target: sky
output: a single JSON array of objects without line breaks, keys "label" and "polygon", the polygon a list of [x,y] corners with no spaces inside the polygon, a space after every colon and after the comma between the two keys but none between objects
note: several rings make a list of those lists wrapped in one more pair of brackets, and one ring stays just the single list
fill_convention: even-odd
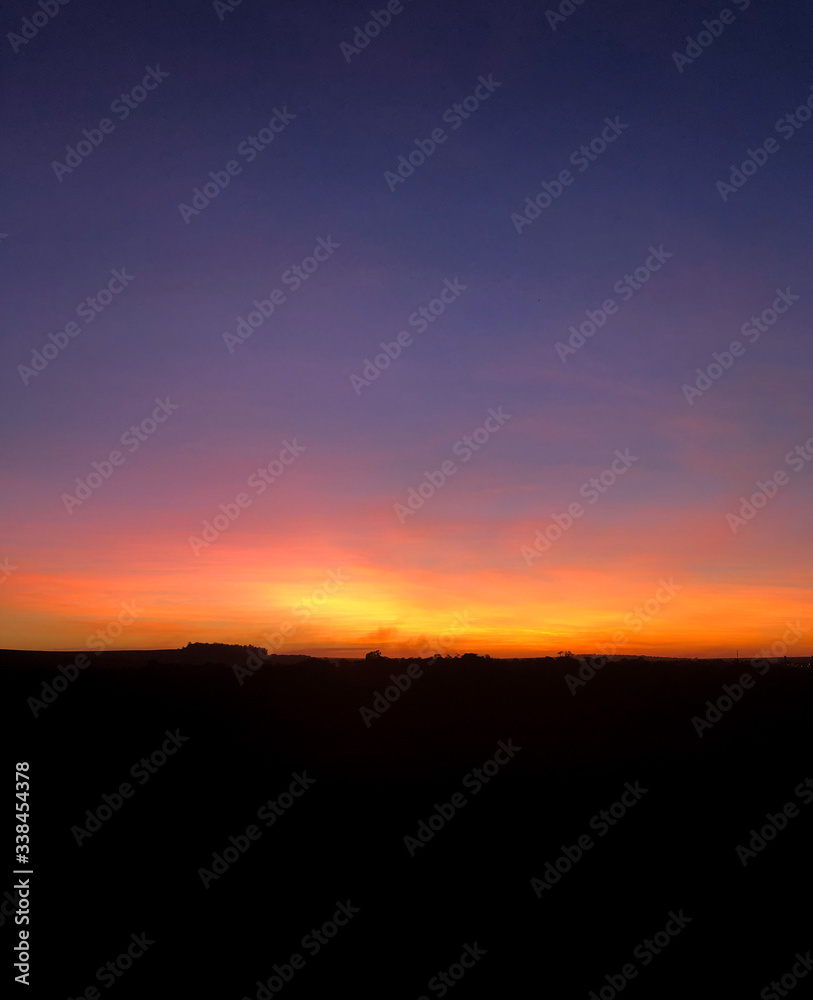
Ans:
[{"label": "sky", "polygon": [[253,643],[273,650],[339,656],[473,651],[500,657],[605,651],[667,655],[753,655],[793,632],[793,655],[809,655],[813,472],[810,191],[813,11],[792,5],[610,2],[390,4],[139,2],[112,6],[28,0],[7,5],[3,19],[4,88],[0,260],[3,284],[0,647],[84,650],[93,636],[106,648],[168,648],[194,641]]}]

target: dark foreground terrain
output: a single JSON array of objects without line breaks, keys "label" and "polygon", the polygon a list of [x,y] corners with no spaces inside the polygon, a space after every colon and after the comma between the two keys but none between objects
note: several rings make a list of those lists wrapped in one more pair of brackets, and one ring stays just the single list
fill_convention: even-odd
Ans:
[{"label": "dark foreground terrain", "polygon": [[[426,659],[408,675],[409,660],[332,661],[290,657],[271,658],[239,683],[231,663],[245,664],[245,651],[220,664],[200,662],[206,656],[167,652],[103,654],[43,695],[76,654],[1,653],[3,732],[7,750],[2,925],[3,980],[13,985],[12,801],[14,762],[31,761],[31,984],[28,996],[69,997],[245,997],[491,997],[624,998],[810,996],[810,904],[813,815],[813,672],[800,664],[661,660],[611,661],[573,694],[565,679],[582,665],[568,658],[530,660]],[[698,721],[723,697],[715,722],[698,733]]]}]

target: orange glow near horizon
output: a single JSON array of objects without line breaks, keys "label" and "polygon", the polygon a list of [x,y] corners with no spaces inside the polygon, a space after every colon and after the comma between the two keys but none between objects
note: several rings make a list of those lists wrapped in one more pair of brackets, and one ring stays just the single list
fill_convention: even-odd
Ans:
[{"label": "orange glow near horizon", "polygon": [[[808,516],[809,477],[801,475],[736,535],[724,519],[738,497],[728,482],[748,483],[742,449],[723,435],[713,483],[695,448],[680,444],[680,475],[640,464],[528,565],[521,551],[578,493],[579,485],[602,467],[565,465],[523,478],[524,451],[512,468],[497,466],[468,467],[403,524],[392,508],[405,492],[368,489],[363,467],[325,452],[303,457],[272,492],[258,498],[216,540],[196,553],[188,540],[245,482],[246,461],[233,459],[202,489],[181,464],[163,457],[147,477],[132,480],[144,491],[131,497],[124,479],[69,516],[55,501],[17,513],[19,566],[0,583],[0,646],[12,649],[85,649],[88,637],[116,622],[124,604],[135,603],[138,617],[110,639],[109,649],[179,648],[191,640],[274,646],[268,637],[291,625],[279,652],[352,657],[376,648],[389,655],[412,655],[435,644],[441,651],[486,653],[496,657],[551,655],[565,648],[586,656],[613,642],[621,653],[685,656],[750,656],[780,639],[791,621],[802,633],[788,655],[808,656],[813,584],[807,557],[813,537]],[[755,448],[757,467],[770,469],[782,451],[770,442]],[[697,485],[684,483],[697,471]]]},{"label": "orange glow near horizon", "polygon": [[[222,538],[199,558],[179,555],[177,539],[107,548],[94,564],[76,572],[22,566],[2,587],[4,647],[23,649],[85,649],[89,636],[117,621],[124,605],[135,609],[138,617],[110,638],[109,649],[177,648],[191,641],[255,644],[276,652],[355,657],[377,648],[387,656],[414,655],[431,647],[445,653],[478,652],[497,657],[551,655],[564,648],[582,654],[611,650],[601,644],[614,643],[619,653],[700,656],[751,656],[781,637],[790,622],[805,630],[811,626],[809,592],[803,581],[769,580],[743,584],[732,565],[729,579],[710,580],[672,554],[677,571],[664,571],[666,540],[662,540],[657,559],[636,553],[618,553],[609,567],[582,563],[582,554],[598,543],[586,526],[581,539],[575,534],[530,567],[523,563],[517,546],[495,538],[488,547],[492,568],[468,569],[463,551],[439,568],[433,561],[433,527],[428,523],[409,540],[409,548],[391,549],[375,562],[327,541],[270,546],[263,538]],[[789,655],[809,655],[805,633]],[[523,544],[527,530],[513,532]],[[279,630],[291,625],[283,642]]]}]

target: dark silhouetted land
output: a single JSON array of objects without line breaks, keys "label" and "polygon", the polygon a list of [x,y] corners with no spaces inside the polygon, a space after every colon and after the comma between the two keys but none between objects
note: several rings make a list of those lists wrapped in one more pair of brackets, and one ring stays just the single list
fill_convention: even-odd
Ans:
[{"label": "dark silhouetted land", "polygon": [[[159,982],[164,995],[256,997],[277,966],[301,952],[306,962],[280,992],[284,997],[414,997],[442,995],[427,984],[474,942],[488,953],[460,981],[455,997],[589,996],[631,962],[638,972],[625,997],[755,996],[810,947],[809,927],[799,918],[812,874],[809,847],[813,813],[797,789],[812,773],[810,722],[813,712],[813,675],[805,659],[773,663],[759,676],[750,662],[648,659],[610,661],[573,694],[568,682],[585,664],[569,657],[507,660],[481,658],[333,660],[298,656],[268,657],[240,683],[233,666],[244,666],[251,650],[200,646],[181,651],[108,652],[94,657],[35,718],[29,704],[76,654],[2,651],[3,732],[22,731],[24,740],[7,759],[32,760],[37,960],[47,957],[50,996],[78,997],[136,932],[156,941],[116,985],[117,998],[149,995]],[[360,912],[313,956],[300,943],[349,900]],[[791,801],[798,812],[744,865],[736,850]],[[201,873],[253,824],[261,835],[225,871],[205,885]],[[657,955],[636,949],[681,910],[692,921]],[[134,792],[88,837],[76,833],[121,784]],[[162,747],[168,731],[185,740],[142,782],[131,770]],[[556,881],[556,866],[566,847],[575,858],[580,836],[593,843]],[[313,782],[285,807],[293,775]],[[270,802],[280,811],[268,827],[257,813]],[[12,929],[7,918],[0,930],[9,953]],[[711,712],[720,718],[699,730],[695,721]],[[756,679],[736,698],[745,671]]]}]

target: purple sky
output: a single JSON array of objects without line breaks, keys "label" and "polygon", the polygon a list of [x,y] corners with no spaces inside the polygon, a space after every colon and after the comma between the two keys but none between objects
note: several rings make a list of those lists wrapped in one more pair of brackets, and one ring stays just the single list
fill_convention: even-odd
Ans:
[{"label": "purple sky", "polygon": [[[457,608],[479,609],[465,648],[546,650],[563,641],[594,647],[669,575],[684,581],[682,593],[634,643],[655,652],[728,649],[742,633],[755,643],[774,640],[810,601],[810,462],[797,475],[784,456],[813,436],[809,217],[813,122],[779,123],[812,96],[811,11],[736,0],[713,42],[691,63],[673,58],[723,5],[586,1],[553,29],[541,5],[410,3],[348,63],[340,47],[371,19],[369,5],[244,2],[220,16],[212,3],[136,3],[107,8],[71,0],[23,46],[14,37],[39,6],[14,2],[5,10],[5,107],[0,259],[4,281],[2,557],[19,567],[0,587],[6,646],[82,646],[87,629],[113,619],[120,602],[138,597],[145,609],[121,645],[148,646],[210,636],[250,642],[289,617],[291,604],[338,565],[354,566],[355,579],[298,634],[296,648],[363,648],[374,634],[393,647],[440,632]],[[245,487],[248,477],[296,438],[308,449],[256,505],[197,556],[187,540]],[[528,559],[520,551],[626,448],[638,461],[550,550]],[[63,497],[167,396],[180,408],[145,439],[92,497],[68,512]],[[498,406],[511,417],[421,508],[399,519],[396,507]],[[735,532],[724,517],[780,468],[790,477],[753,521]],[[276,288],[285,298],[248,339],[229,349],[223,336]],[[684,388],[737,338],[745,350],[710,388],[688,400]],[[355,391],[351,379],[404,329],[412,340],[374,382]],[[519,233],[512,217],[568,168],[572,182]],[[134,277],[90,323],[76,309],[122,269]],[[717,183],[773,136],[764,164],[725,200]],[[618,309],[572,353],[555,348],[609,298]],[[232,160],[235,177],[197,216],[179,209]],[[779,288],[800,297],[752,343],[740,330],[773,305]],[[402,183],[391,182],[399,162],[441,127],[446,137]],[[53,166],[105,118],[107,133],[71,173]],[[39,372],[31,375],[32,356],[74,320],[80,332]],[[437,298],[446,281],[464,288],[424,330],[408,317]],[[289,275],[321,240],[337,247],[298,288]],[[652,247],[665,252],[642,288],[623,292],[624,277],[653,260]],[[608,130],[614,139],[590,161],[570,156]],[[240,144],[285,122],[261,152]],[[452,110],[478,89],[482,99],[465,120]]]}]

